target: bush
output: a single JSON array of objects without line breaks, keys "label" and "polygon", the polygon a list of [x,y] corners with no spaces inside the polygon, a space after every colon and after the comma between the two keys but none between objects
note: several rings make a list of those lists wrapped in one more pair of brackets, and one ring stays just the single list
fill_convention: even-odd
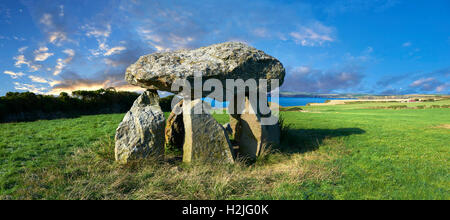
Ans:
[{"label": "bush", "polygon": [[129,92],[118,92],[113,88],[108,89],[102,89],[95,91],[73,91],[73,98],[66,93],[62,93],[58,96],[44,95],[39,95],[29,92],[20,93],[14,92],[8,92],[5,97],[0,97],[0,122],[27,121],[31,121],[39,119],[51,119],[65,117],[69,117],[81,115],[112,113],[122,113],[128,111],[133,103],[140,94]]},{"label": "bush", "polygon": [[407,109],[407,105],[392,105],[394,106],[390,106],[387,108],[396,109]]},{"label": "bush", "polygon": [[416,106],[417,109],[424,109],[426,107],[423,105],[419,105],[421,106]]}]

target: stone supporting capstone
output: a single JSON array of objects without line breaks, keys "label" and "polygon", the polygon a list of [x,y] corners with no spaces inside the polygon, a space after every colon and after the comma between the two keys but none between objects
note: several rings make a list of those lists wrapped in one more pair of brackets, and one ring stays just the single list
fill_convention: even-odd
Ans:
[{"label": "stone supporting capstone", "polygon": [[180,102],[175,105],[167,119],[165,131],[165,140],[166,146],[168,146],[172,147],[176,149],[182,150],[183,148],[185,134],[183,118],[182,109],[183,104],[183,100],[180,101]]},{"label": "stone supporting capstone", "polygon": [[[183,150],[183,162],[189,163],[192,162],[203,162],[226,163],[234,163],[234,153],[227,133],[221,124],[218,123],[209,112],[210,107],[208,103],[203,102],[199,99],[190,102],[185,100],[183,104],[183,118],[185,134]],[[196,111],[195,109],[202,108],[202,103],[205,108],[204,110]]]},{"label": "stone supporting capstone", "polygon": [[152,157],[158,159],[164,158],[164,134],[165,120],[163,112],[159,105],[159,97],[156,90],[148,90],[138,97],[131,109],[127,113],[117,129],[115,139],[115,158],[119,163],[124,164],[141,159]]},{"label": "stone supporting capstone", "polygon": [[239,156],[251,159],[256,159],[259,155],[270,147],[280,144],[280,128],[278,123],[271,125],[265,125],[261,123],[262,117],[267,117],[267,115],[261,115],[257,106],[253,106],[248,97],[246,97],[244,111],[240,114],[230,114],[230,123],[233,133],[234,140],[239,146]]}]

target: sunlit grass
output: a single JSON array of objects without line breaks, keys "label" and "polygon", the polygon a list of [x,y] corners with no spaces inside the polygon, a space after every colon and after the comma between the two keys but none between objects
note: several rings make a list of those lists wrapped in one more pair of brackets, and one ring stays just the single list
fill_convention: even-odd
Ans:
[{"label": "sunlit grass", "polygon": [[[239,162],[234,165],[221,166],[213,165],[186,165],[181,163],[178,152],[171,152],[164,162],[143,161],[127,166],[120,166],[115,163],[113,155],[115,129],[122,119],[124,114],[88,116],[73,119],[4,124],[0,124],[0,199],[7,199],[450,199],[449,157],[450,129],[450,109],[371,109],[366,107],[389,105],[393,103],[368,103],[347,105],[302,107],[304,111],[292,111],[282,112],[285,127],[281,146],[275,146],[253,164]],[[429,103],[405,103],[409,107],[419,105],[446,105],[449,101]],[[221,124],[228,122],[228,115],[215,114]]]}]

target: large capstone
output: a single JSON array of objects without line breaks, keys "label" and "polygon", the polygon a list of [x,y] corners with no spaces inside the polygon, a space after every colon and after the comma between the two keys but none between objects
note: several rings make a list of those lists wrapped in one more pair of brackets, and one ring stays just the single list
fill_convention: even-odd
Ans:
[{"label": "large capstone", "polygon": [[[226,79],[240,79],[244,80],[253,79],[257,81],[257,86],[259,86],[259,79],[267,79],[269,91],[274,89],[271,85],[271,81],[275,79],[279,81],[279,85],[282,85],[285,75],[285,70],[282,64],[275,58],[261,51],[242,43],[234,42],[228,42],[190,50],[180,50],[172,52],[168,52],[156,53],[140,57],[136,63],[129,66],[126,71],[126,80],[133,85],[151,89],[173,92],[171,88],[176,79],[185,79],[190,83],[192,91],[194,89],[193,82],[195,77],[201,76],[203,81],[210,79],[218,79],[223,85],[224,99],[226,95]],[[203,92],[202,97],[207,96],[208,93]],[[231,87],[227,89],[233,90]]]},{"label": "large capstone", "polygon": [[164,134],[165,120],[163,112],[159,105],[159,97],[156,91],[152,90],[151,92],[150,90],[143,93],[134,103],[131,109],[127,113],[117,129],[115,139],[115,157],[118,162],[122,164],[149,157],[153,157],[160,159],[164,157]]},{"label": "large capstone", "polygon": [[[183,118],[185,133],[185,137],[183,149],[183,162],[202,162],[225,163],[234,163],[234,152],[227,133],[221,124],[218,123],[209,112],[210,107],[209,104],[198,99],[192,101],[183,103]],[[202,110],[202,103],[204,108]]]}]

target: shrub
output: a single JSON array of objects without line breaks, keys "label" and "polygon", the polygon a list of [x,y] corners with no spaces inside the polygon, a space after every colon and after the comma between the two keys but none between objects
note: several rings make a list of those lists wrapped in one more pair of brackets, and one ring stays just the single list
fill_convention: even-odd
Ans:
[{"label": "shrub", "polygon": [[36,94],[29,92],[20,93],[14,92],[8,92],[4,97],[0,97],[0,122],[21,121],[31,121],[39,119],[51,119],[63,117],[69,117],[83,115],[109,113],[122,113],[128,111],[133,103],[139,95],[138,93],[117,91],[113,88],[103,89],[95,91],[73,91],[73,98],[66,93],[62,93],[58,96],[44,95]]},{"label": "shrub", "polygon": [[392,105],[394,106],[390,106],[387,108],[396,109],[407,109],[407,105]]}]

